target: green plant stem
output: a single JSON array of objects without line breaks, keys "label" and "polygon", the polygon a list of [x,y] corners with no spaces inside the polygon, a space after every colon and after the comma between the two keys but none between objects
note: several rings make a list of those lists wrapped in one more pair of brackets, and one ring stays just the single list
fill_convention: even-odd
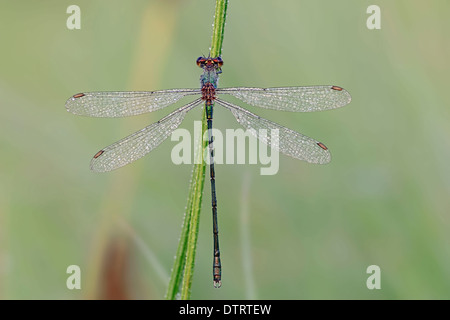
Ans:
[{"label": "green plant stem", "polygon": [[[185,217],[174,264],[166,295],[166,299],[176,299],[180,285],[181,287],[180,298],[184,300],[190,299],[191,289],[195,263],[195,255],[198,236],[199,222],[203,191],[205,176],[205,170],[204,151],[208,144],[208,140],[203,138],[203,133],[197,149],[197,158],[193,168]],[[228,0],[216,0],[215,14],[212,39],[211,49],[210,53],[211,57],[216,57],[221,55]],[[207,130],[206,112],[204,110],[202,114],[202,133]]]},{"label": "green plant stem", "polygon": [[228,0],[216,0],[215,16],[214,19],[213,32],[211,48],[211,57],[216,57],[221,56],[222,50],[223,39],[225,26],[227,12]]}]

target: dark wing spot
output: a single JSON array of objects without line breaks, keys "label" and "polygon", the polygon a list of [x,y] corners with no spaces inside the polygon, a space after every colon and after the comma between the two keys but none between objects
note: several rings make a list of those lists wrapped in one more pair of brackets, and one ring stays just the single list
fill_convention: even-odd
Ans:
[{"label": "dark wing spot", "polygon": [[344,89],[338,86],[332,86],[331,88],[332,90],[341,91]]},{"label": "dark wing spot", "polygon": [[73,98],[79,98],[85,96],[85,94],[84,93],[80,93],[75,95],[74,94]]},{"label": "dark wing spot", "polygon": [[319,142],[316,144],[324,150],[328,150],[328,149],[323,143]]},{"label": "dark wing spot", "polygon": [[93,158],[96,159],[97,158],[104,153],[104,150],[101,150],[95,154]]}]

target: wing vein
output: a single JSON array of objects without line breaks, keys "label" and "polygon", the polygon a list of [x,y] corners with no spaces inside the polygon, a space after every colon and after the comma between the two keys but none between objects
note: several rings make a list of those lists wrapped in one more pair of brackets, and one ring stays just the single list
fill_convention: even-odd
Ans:
[{"label": "wing vein", "polygon": [[330,162],[331,158],[330,152],[323,144],[316,140],[254,114],[247,110],[231,103],[220,99],[215,99],[217,103],[230,110],[238,122],[254,136],[272,148],[294,158],[312,163],[323,164]]},{"label": "wing vein", "polygon": [[263,108],[283,111],[302,112],[310,112],[334,109],[347,105],[351,100],[351,96],[345,89],[335,86],[311,86],[309,87],[290,87],[268,88],[252,88],[248,87],[226,88],[216,90],[216,94],[228,94],[233,96],[250,105]]},{"label": "wing vein", "polygon": [[91,161],[91,170],[98,172],[104,172],[116,169],[132,162],[146,155],[170,136],[173,131],[180,125],[186,114],[189,111],[201,103],[202,100],[200,98],[178,109],[156,122],[106,147],[98,152]]},{"label": "wing vein", "polygon": [[200,94],[202,92],[198,89],[173,89],[169,90],[142,92],[90,92],[74,95],[66,101],[66,109],[70,112],[78,115],[94,117],[121,117],[137,115],[161,109],[166,107],[176,102],[182,98],[188,95]]}]

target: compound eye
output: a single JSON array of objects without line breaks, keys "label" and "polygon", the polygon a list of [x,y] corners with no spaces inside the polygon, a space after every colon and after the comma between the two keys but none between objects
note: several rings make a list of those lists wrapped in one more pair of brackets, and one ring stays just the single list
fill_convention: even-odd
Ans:
[{"label": "compound eye", "polygon": [[199,67],[203,67],[206,61],[207,60],[203,57],[199,57],[196,61],[196,62]]},{"label": "compound eye", "polygon": [[221,57],[218,57],[213,60],[215,64],[217,64],[220,68],[223,64],[223,59],[222,61]]}]

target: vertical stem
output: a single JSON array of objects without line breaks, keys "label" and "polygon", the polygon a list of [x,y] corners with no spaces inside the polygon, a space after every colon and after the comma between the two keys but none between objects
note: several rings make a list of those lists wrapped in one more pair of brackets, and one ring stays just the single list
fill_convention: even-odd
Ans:
[{"label": "vertical stem", "polygon": [[[197,148],[198,161],[196,161],[193,168],[185,217],[175,260],[168,288],[166,295],[166,299],[176,299],[181,284],[181,299],[185,300],[190,299],[192,281],[194,270],[196,246],[197,245],[199,221],[205,174],[205,163],[203,159],[203,151],[208,145],[208,140],[203,140],[203,134],[200,134],[202,138]],[[211,56],[214,57],[220,56],[222,49],[223,38],[228,0],[216,0],[216,5],[211,48]],[[202,119],[202,133],[206,131],[207,127],[206,109],[204,109]]]},{"label": "vertical stem", "polygon": [[[205,163],[203,157],[203,150],[209,141],[203,140],[203,134],[201,134],[200,142],[198,146],[197,153],[199,161],[194,166],[190,195],[194,193],[192,201],[189,198],[186,216],[187,218],[189,215],[189,224],[187,234],[187,242],[185,254],[185,265],[181,289],[181,299],[186,300],[190,299],[191,289],[195,263],[195,257],[198,235],[200,212],[201,208],[205,174]],[[202,119],[202,133],[206,130],[205,119]]]},{"label": "vertical stem", "polygon": [[222,48],[224,32],[225,25],[227,12],[228,0],[216,0],[216,5],[214,21],[213,30],[211,49],[211,57],[216,57],[221,56],[222,52]]}]

